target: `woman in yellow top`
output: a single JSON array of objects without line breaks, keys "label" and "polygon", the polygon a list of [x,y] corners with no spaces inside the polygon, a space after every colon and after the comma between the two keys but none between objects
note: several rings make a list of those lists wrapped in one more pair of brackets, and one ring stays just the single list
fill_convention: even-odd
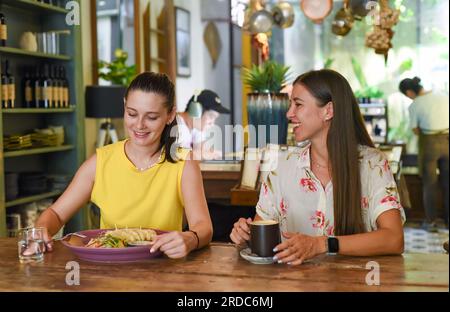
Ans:
[{"label": "woman in yellow top", "polygon": [[[57,201],[42,214],[35,225],[47,228],[46,246],[48,250],[52,249],[51,237],[86,203],[91,200],[101,208],[101,228],[124,227],[155,228],[171,232],[158,236],[151,251],[160,250],[173,259],[183,257],[193,250],[208,244],[212,237],[212,226],[205,198],[200,170],[196,161],[191,160],[187,150],[177,149],[175,144],[176,134],[173,129],[176,125],[176,108],[174,102],[175,89],[173,84],[166,75],[146,72],[137,76],[129,86],[124,99],[125,110],[124,121],[129,139],[97,149],[96,154],[89,158],[79,169],[70,185]],[[182,232],[183,212],[185,212],[189,227],[189,231]]]}]

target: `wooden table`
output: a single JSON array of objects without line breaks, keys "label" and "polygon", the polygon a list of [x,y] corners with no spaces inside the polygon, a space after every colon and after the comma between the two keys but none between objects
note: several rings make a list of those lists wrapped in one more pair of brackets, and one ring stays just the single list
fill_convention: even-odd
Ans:
[{"label": "wooden table", "polygon": [[[0,291],[265,291],[422,291],[449,291],[449,255],[441,254],[420,255],[407,254],[403,256],[359,258],[339,256],[322,256],[300,266],[292,267],[283,264],[261,265],[252,264],[241,258],[236,248],[231,244],[213,243],[208,247],[192,253],[184,259],[172,260],[165,257],[131,264],[99,264],[80,261],[80,286],[66,286],[66,263],[77,259],[59,242],[55,244],[55,250],[51,253],[46,254],[43,262],[35,264],[20,264],[17,258],[16,240],[12,238],[0,238]],[[365,281],[368,271],[365,264],[370,261],[377,261],[380,266],[380,286],[368,286]]]}]

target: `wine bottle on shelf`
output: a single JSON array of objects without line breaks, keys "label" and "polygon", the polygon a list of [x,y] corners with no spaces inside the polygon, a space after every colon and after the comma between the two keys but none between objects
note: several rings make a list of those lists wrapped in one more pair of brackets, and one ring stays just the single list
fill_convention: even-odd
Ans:
[{"label": "wine bottle on shelf", "polygon": [[64,81],[62,79],[62,74],[61,69],[58,65],[57,70],[59,85],[59,93],[60,103],[60,107],[63,108],[65,107],[64,99],[65,93]]},{"label": "wine bottle on shelf", "polygon": [[8,102],[8,106],[11,108],[15,108],[16,91],[15,82],[15,77],[11,74],[9,66],[9,61],[5,59],[5,73],[7,77],[7,82]]},{"label": "wine bottle on shelf", "polygon": [[7,38],[8,37],[7,30],[7,26],[6,19],[3,13],[0,12],[0,46],[6,46]]},{"label": "wine bottle on shelf", "polygon": [[63,96],[62,103],[63,104],[62,107],[68,107],[70,106],[69,91],[69,83],[66,77],[66,72],[64,67],[62,65],[60,68],[60,79],[62,83]]},{"label": "wine bottle on shelf", "polygon": [[2,108],[8,108],[8,77],[6,76],[6,72],[4,62],[1,62],[1,102]]},{"label": "wine bottle on shelf", "polygon": [[31,77],[30,68],[26,68],[23,80],[22,86],[24,94],[24,107],[28,108],[32,108],[34,105],[33,92],[34,90],[33,85],[33,78]]},{"label": "wine bottle on shelf", "polygon": [[63,82],[61,79],[61,73],[60,75],[58,66],[55,66],[55,71],[56,87],[58,99],[58,107],[63,107],[63,97],[64,93],[63,86]]},{"label": "wine bottle on shelf", "polygon": [[52,94],[53,96],[52,82],[49,76],[49,65],[45,63],[44,68],[44,73],[42,79],[43,84],[42,85],[42,100],[41,107],[46,108],[51,108],[52,106]]},{"label": "wine bottle on shelf", "polygon": [[35,68],[34,83],[34,107],[39,108],[41,107],[42,95],[42,91],[41,72],[39,66],[36,66]]},{"label": "wine bottle on shelf", "polygon": [[60,106],[61,108],[61,101],[60,97],[61,93],[60,89],[61,87],[61,81],[60,83],[57,67],[56,65],[52,65],[51,68],[51,79],[53,83],[53,107],[59,108]]}]

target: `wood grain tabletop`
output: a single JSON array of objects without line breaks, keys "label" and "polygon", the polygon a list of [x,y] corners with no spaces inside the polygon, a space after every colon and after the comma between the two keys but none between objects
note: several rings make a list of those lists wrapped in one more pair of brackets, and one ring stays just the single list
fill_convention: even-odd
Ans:
[{"label": "wood grain tabletop", "polygon": [[[16,238],[0,238],[0,291],[220,291],[253,291],[272,292],[285,291],[289,292],[308,291],[449,291],[449,259],[447,254],[407,254],[399,256],[370,257],[320,256],[301,265],[292,267],[282,264],[259,265],[250,263],[239,256],[239,252],[233,244],[213,243],[204,249],[193,252],[185,258],[176,260],[165,257],[126,264],[95,263],[80,261],[60,242],[55,242],[54,251],[46,254],[43,262],[30,264],[21,264],[18,260]],[[80,269],[80,285],[69,286],[66,282],[66,277],[73,267],[66,268],[67,262],[76,261]],[[373,260],[379,267],[379,285],[367,285],[366,278],[373,270]]]}]

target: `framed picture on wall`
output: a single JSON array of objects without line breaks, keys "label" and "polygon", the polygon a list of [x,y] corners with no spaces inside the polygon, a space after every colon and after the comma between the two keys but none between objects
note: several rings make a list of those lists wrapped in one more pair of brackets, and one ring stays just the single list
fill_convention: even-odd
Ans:
[{"label": "framed picture on wall", "polygon": [[177,76],[184,77],[191,77],[191,47],[190,43],[191,39],[190,26],[190,12],[182,8],[176,7],[175,10],[176,32],[176,45],[177,67]]},{"label": "framed picture on wall", "polygon": [[257,148],[252,148],[246,147],[244,153],[244,158],[241,164],[241,176],[239,188],[254,190],[258,188],[260,173],[260,169],[261,159],[260,150]]}]

